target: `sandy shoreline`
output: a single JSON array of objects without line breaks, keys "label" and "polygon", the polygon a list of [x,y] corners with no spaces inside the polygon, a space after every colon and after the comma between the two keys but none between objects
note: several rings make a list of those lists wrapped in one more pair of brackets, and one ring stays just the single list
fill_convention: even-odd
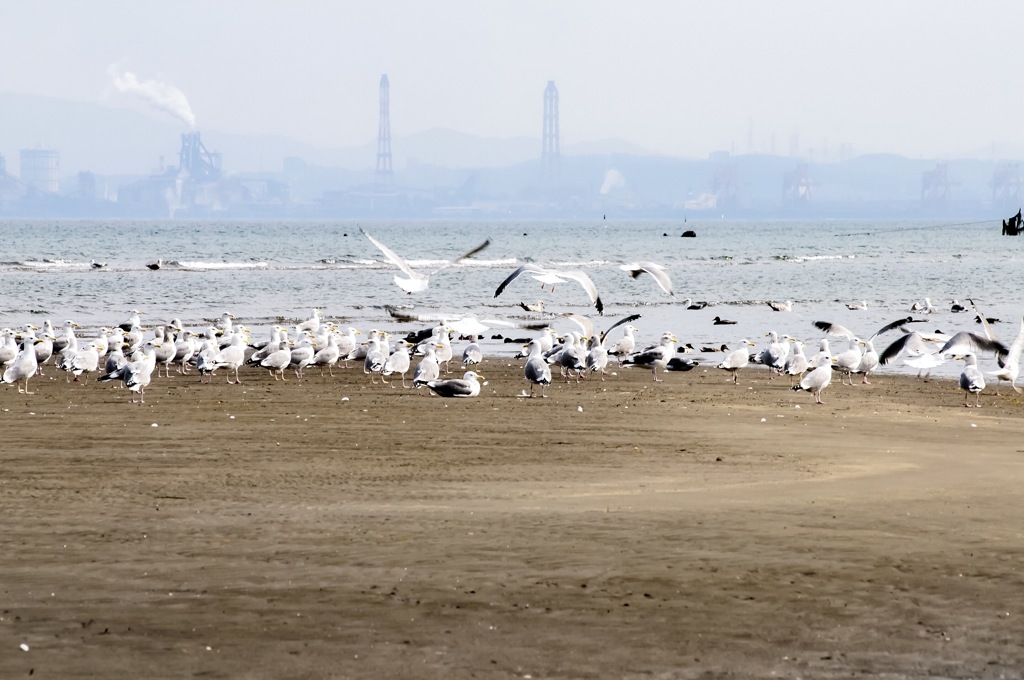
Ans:
[{"label": "sandy shoreline", "polygon": [[196,377],[154,381],[143,407],[132,407],[124,390],[35,379],[32,398],[0,390],[4,442],[0,505],[6,520],[0,631],[0,676],[9,677],[159,677],[334,678],[569,677],[1020,677],[1024,664],[1023,503],[1024,421],[1020,396],[984,394],[981,410],[965,409],[955,384],[882,375],[869,386],[829,386],[824,405],[751,367],[734,388],[721,371],[699,369],[653,385],[648,371],[623,371],[608,380],[552,387],[548,400],[515,398],[525,386],[518,363],[495,359],[482,366],[489,383],[476,400],[441,400],[410,390],[371,387],[359,369],[279,383],[250,369],[242,386],[199,384]]}]

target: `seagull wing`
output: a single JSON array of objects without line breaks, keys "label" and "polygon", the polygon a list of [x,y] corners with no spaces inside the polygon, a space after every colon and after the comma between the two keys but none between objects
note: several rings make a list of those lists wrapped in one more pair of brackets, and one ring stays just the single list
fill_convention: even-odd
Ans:
[{"label": "seagull wing", "polygon": [[818,329],[830,334],[843,337],[849,340],[853,340],[856,336],[852,331],[841,325],[823,321],[816,321],[812,323]]},{"label": "seagull wing", "polygon": [[585,290],[598,311],[598,313],[603,315],[603,305],[595,285],[588,275],[582,271],[575,270],[571,271],[558,272],[558,275],[577,281]]},{"label": "seagull wing", "polygon": [[361,233],[383,253],[388,260],[389,260],[411,278],[418,279],[423,278],[423,275],[413,270],[407,262],[395,252],[373,237],[364,230],[360,229]]},{"label": "seagull wing", "polygon": [[661,289],[670,296],[674,296],[671,280],[662,266],[649,262],[638,262],[620,265],[620,269],[627,272],[635,279],[645,272],[651,275],[655,280]]},{"label": "seagull wing", "polygon": [[926,347],[923,340],[919,334],[915,332],[908,332],[903,335],[884,349],[879,356],[879,363],[886,366],[905,350],[913,351],[918,354],[926,352]]},{"label": "seagull wing", "polygon": [[951,337],[937,353],[942,354],[963,354],[970,353],[977,354],[983,351],[992,352],[1001,357],[1006,356],[1008,349],[1001,343],[967,331],[961,331]]},{"label": "seagull wing", "polygon": [[967,298],[972,307],[975,311],[982,326],[986,337],[990,340],[994,340],[995,338],[990,325],[987,320],[987,318],[980,310],[972,298]]},{"label": "seagull wing", "polygon": [[916,320],[911,317],[907,317],[888,323],[876,331],[868,340],[871,341],[878,336],[891,330],[902,328],[904,324],[911,323],[923,323],[924,320]]},{"label": "seagull wing", "polygon": [[508,285],[525,272],[539,273],[544,274],[550,272],[534,264],[527,263],[519,267],[506,278],[497,288],[494,294],[495,298],[499,296]]},{"label": "seagull wing", "polygon": [[586,337],[594,337],[595,328],[592,321],[588,318],[581,315],[570,313],[564,313],[563,316],[569,319],[578,325]]},{"label": "seagull wing", "polygon": [[602,342],[608,336],[611,331],[620,326],[637,320],[641,318],[641,314],[632,314],[617,321],[599,335]]},{"label": "seagull wing", "polygon": [[484,250],[491,245],[491,239],[487,238],[484,242],[456,258],[445,263],[431,273],[432,275],[457,263],[463,260],[471,258]]}]

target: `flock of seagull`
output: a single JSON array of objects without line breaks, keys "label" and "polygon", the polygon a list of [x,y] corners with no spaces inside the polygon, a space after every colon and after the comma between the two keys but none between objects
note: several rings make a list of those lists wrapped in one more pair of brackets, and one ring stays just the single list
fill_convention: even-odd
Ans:
[{"label": "flock of seagull", "polygon": [[[267,340],[255,343],[250,330],[226,312],[212,325],[198,330],[185,329],[179,319],[146,330],[137,309],[117,327],[100,329],[93,339],[77,338],[75,321],[65,321],[59,334],[49,321],[0,331],[0,366],[3,383],[16,385],[19,393],[31,394],[28,381],[51,363],[71,380],[85,383],[94,372],[101,382],[118,381],[144,404],[145,390],[155,375],[170,377],[171,367],[184,376],[194,369],[202,381],[223,368],[228,383],[241,383],[240,371],[245,365],[268,370],[276,380],[284,380],[291,369],[299,380],[309,366],[332,375],[335,367],[359,362],[372,383],[392,384],[399,377],[403,387],[423,387],[444,398],[478,397],[483,376],[474,369],[484,358],[478,340],[488,329],[498,326],[540,331],[535,337],[523,339],[523,375],[531,388],[522,397],[545,396],[556,366],[564,381],[607,375],[608,362],[651,369],[652,381],[662,381],[657,371],[692,371],[700,362],[682,355],[694,349],[690,345],[677,349],[678,337],[665,331],[656,344],[637,349],[637,314],[622,318],[600,331],[586,315],[562,314],[580,329],[558,335],[547,320],[533,323],[478,319],[475,315],[439,317],[412,315],[388,306],[388,312],[397,322],[436,322],[428,328],[399,339],[384,331],[372,330],[364,343],[359,330],[324,320],[320,309],[295,326],[275,326]],[[978,354],[993,354],[1000,369],[989,374],[999,384],[1007,381],[1015,391],[1024,339],[1024,323],[1009,348],[996,338],[988,320],[969,299],[984,333],[962,331],[951,336],[913,330],[911,324],[923,321],[909,316],[889,323],[865,338],[839,324],[818,320],[813,327],[849,347],[833,354],[829,338],[820,339],[817,353],[807,357],[802,341],[769,330],[765,346],[753,352],[756,343],[744,338],[736,349],[705,348],[727,353],[718,365],[737,384],[739,372],[752,363],[764,365],[771,375],[793,376],[793,389],[812,393],[817,404],[836,372],[852,386],[856,374],[867,384],[870,373],[902,356],[905,364],[926,373],[952,355],[965,361],[959,381],[968,407],[973,394],[976,407],[987,384],[977,364]],[[527,262],[515,270],[495,289],[495,298],[522,275],[530,275],[544,286],[574,281],[581,286],[600,315],[605,309],[594,283],[585,272],[545,268]],[[426,290],[432,275],[489,247],[490,239],[427,274],[417,271],[392,250],[364,231],[364,235],[406,276],[394,276],[397,287],[410,294]],[[648,261],[620,265],[633,279],[647,273],[664,293],[674,296],[672,284],[664,268]],[[450,378],[450,363],[456,359],[452,342],[457,336],[467,340],[459,358],[466,371],[461,377]],[[899,330],[899,336],[879,353],[873,344],[882,334]],[[928,313],[936,311],[929,298],[912,306],[912,311]],[[792,311],[792,301],[768,303],[774,311]],[[686,309],[702,309],[709,303],[682,301]],[[533,305],[520,304],[525,310],[543,312],[543,302]],[[849,310],[867,309],[866,301],[846,304]],[[954,300],[951,311],[966,311],[966,307]],[[736,323],[715,316],[716,325]],[[610,335],[621,327],[621,335],[612,343]]]}]

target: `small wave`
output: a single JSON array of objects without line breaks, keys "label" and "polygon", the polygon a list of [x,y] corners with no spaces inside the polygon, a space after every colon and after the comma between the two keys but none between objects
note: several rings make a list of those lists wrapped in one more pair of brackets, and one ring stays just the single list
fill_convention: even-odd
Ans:
[{"label": "small wave", "polygon": [[169,263],[177,266],[184,270],[200,271],[217,270],[250,269],[259,269],[268,267],[268,263],[264,261],[258,262],[213,262],[191,261],[182,261],[174,263]]},{"label": "small wave", "polygon": [[602,266],[610,263],[610,261],[604,260],[588,260],[586,261],[555,261],[551,263],[554,266],[588,267]]},{"label": "small wave", "polygon": [[478,259],[468,259],[458,262],[457,266],[485,268],[490,267],[506,267],[517,264],[518,260],[516,258],[496,259],[492,260]]},{"label": "small wave", "polygon": [[33,269],[69,269],[78,268],[83,269],[91,266],[87,263],[70,262],[63,259],[43,259],[41,260],[34,260],[18,261],[11,263],[14,266]]},{"label": "small wave", "polygon": [[831,260],[856,259],[856,255],[852,254],[846,255],[828,255],[806,256],[790,256],[782,254],[784,255],[775,255],[773,259],[798,263],[810,261]]}]

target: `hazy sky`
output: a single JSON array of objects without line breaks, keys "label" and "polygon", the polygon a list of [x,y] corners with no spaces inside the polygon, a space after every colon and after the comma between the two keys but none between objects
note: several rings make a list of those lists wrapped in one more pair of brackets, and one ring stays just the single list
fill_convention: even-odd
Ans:
[{"label": "hazy sky", "polygon": [[631,2],[575,0],[340,2],[321,0],[285,2],[254,0],[93,1],[7,0],[0,5],[0,89],[138,108],[141,100],[114,88],[111,69],[174,86],[184,93],[201,130],[280,134],[323,147],[355,145],[377,137],[379,76],[387,72],[391,85],[391,128],[395,137],[440,126],[486,137],[541,136],[543,90],[554,79],[560,91],[560,120],[563,145],[618,137],[660,153],[701,157],[716,149],[772,151],[788,153],[795,133],[801,151],[850,145],[856,152],[886,151],[928,157],[983,151],[994,143],[1024,145],[1024,76],[1019,35],[1024,22],[1024,3],[1015,0],[950,2],[932,0]]}]

